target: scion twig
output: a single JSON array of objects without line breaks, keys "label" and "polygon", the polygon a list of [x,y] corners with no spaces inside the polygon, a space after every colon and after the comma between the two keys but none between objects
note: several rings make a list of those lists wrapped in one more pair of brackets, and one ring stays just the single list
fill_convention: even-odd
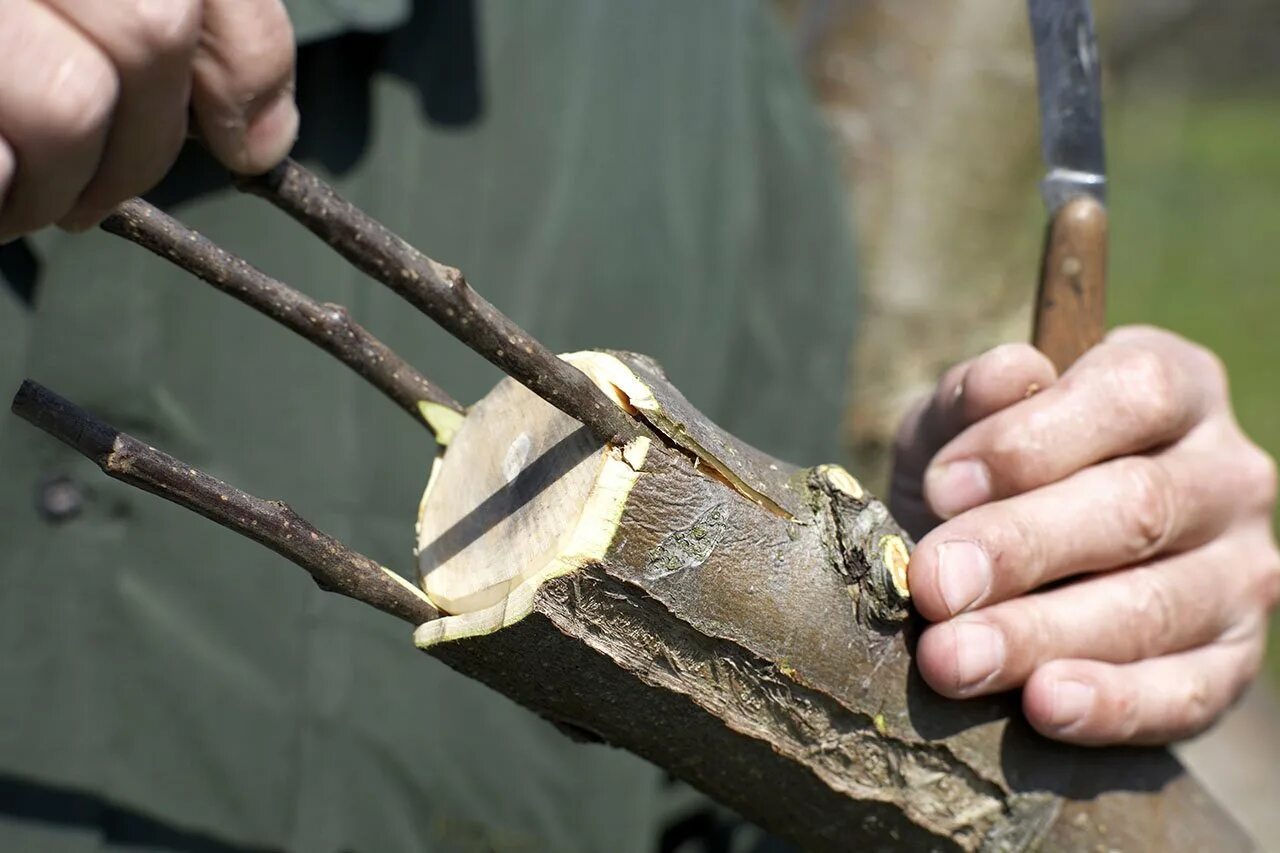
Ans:
[{"label": "scion twig", "polygon": [[269,276],[148,203],[135,198],[119,205],[102,223],[102,229],[125,238],[166,259],[232,297],[266,315],[329,352],[377,388],[420,423],[425,423],[440,441],[446,443],[465,408],[352,319],[343,306],[319,302]]},{"label": "scion twig", "polygon": [[437,322],[443,328],[539,396],[588,427],[605,441],[630,440],[646,430],[605,396],[586,375],[560,359],[473,290],[458,270],[430,259],[352,203],[340,197],[332,187],[290,159],[265,175],[236,180],[242,190],[265,198],[316,234],[355,266],[387,286]]},{"label": "scion twig", "polygon": [[437,618],[438,612],[421,591],[402,578],[311,525],[283,502],[260,499],[214,478],[114,428],[37,383],[26,380],[11,405],[13,412],[93,460],[107,475],[178,504],[267,547],[305,569],[322,589],[355,599],[416,625]]}]

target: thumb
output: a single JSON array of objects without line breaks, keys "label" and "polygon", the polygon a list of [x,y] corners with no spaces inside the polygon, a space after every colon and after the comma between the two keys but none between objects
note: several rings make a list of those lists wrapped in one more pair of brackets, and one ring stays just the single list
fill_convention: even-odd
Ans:
[{"label": "thumb", "polygon": [[194,62],[192,105],[197,127],[212,153],[227,167],[243,174],[258,174],[272,168],[287,155],[297,136],[299,118],[294,99],[295,47],[292,27],[282,0],[206,0],[199,47]]}]

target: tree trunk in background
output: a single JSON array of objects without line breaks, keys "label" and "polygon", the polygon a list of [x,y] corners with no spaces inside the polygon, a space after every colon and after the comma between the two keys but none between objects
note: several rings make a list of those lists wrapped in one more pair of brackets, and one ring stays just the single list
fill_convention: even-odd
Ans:
[{"label": "tree trunk in background", "polygon": [[897,421],[912,401],[930,389],[946,366],[1005,340],[1027,340],[1043,222],[1036,192],[1039,159],[1034,65],[1025,5],[994,0],[954,3],[936,0],[778,0],[792,23],[806,71],[831,126],[843,175],[850,192],[860,253],[862,303],[846,429],[856,472],[880,491],[887,480],[887,452]]}]

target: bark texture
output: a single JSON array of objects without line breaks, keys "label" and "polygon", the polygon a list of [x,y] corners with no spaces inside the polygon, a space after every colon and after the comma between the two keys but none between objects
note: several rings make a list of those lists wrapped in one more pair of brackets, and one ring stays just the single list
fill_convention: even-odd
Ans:
[{"label": "bark texture", "polygon": [[[1180,850],[1249,849],[1250,842],[1165,750],[1088,750],[1046,741],[1019,720],[1017,703],[1006,698],[958,703],[937,698],[912,669],[911,652],[916,625],[894,579],[902,533],[883,506],[834,465],[798,470],[748,448],[696,413],[647,358],[618,356],[669,407],[667,423],[640,411],[666,440],[649,447],[604,559],[540,585],[527,615],[487,634],[451,639],[451,616],[420,626],[416,642],[443,661],[561,724],[638,753],[772,830],[810,849],[1028,850],[1033,849]],[[771,500],[761,501],[693,459],[678,439],[697,432],[724,457],[721,461]],[[563,416],[530,397],[525,419]],[[450,500],[437,490],[427,500]],[[497,559],[506,549],[491,543]]]}]

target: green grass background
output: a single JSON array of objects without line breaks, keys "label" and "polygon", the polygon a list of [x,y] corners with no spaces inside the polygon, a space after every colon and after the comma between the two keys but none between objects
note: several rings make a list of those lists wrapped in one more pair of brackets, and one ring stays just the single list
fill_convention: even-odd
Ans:
[{"label": "green grass background", "polygon": [[[1109,319],[1112,324],[1148,322],[1167,327],[1214,349],[1226,363],[1231,376],[1233,401],[1244,429],[1274,456],[1280,457],[1280,391],[1276,367],[1280,354],[1280,100],[1245,96],[1235,100],[1191,100],[1183,99],[1133,103],[1120,99],[1109,112],[1107,132],[1111,179],[1112,238]],[[1272,676],[1280,676],[1280,622],[1274,622],[1268,663]]]}]

